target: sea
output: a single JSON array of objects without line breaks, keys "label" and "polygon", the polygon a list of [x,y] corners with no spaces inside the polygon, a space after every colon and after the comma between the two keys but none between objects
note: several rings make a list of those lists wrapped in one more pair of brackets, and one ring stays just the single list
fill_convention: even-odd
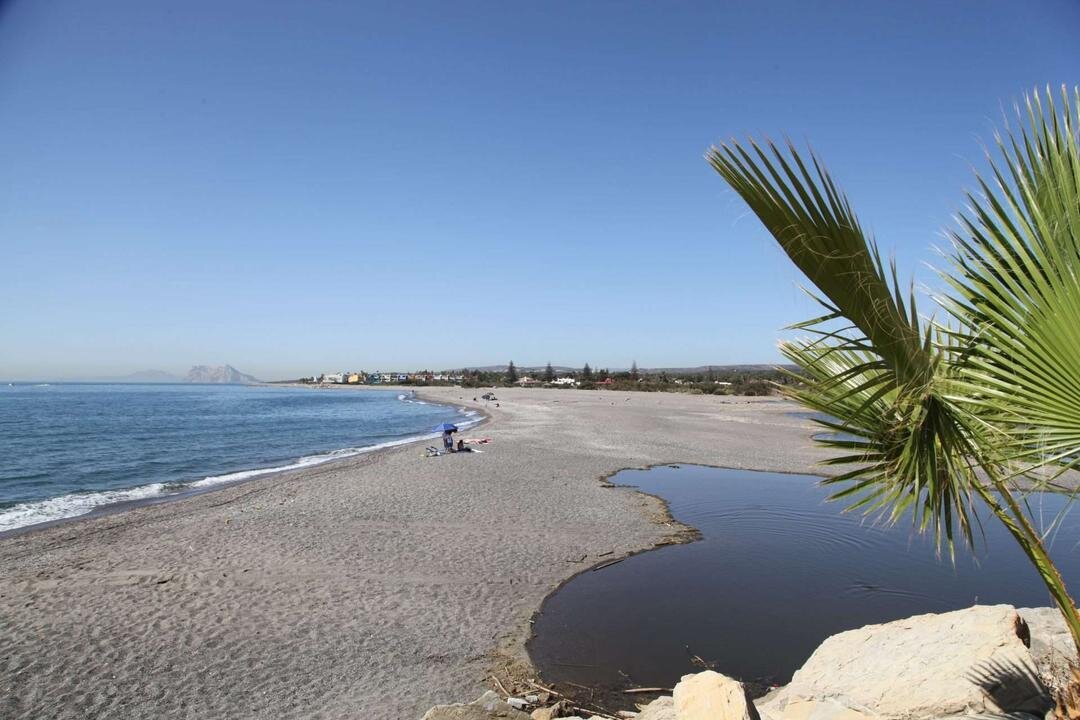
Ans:
[{"label": "sea", "polygon": [[446,421],[465,428],[482,419],[474,410],[424,402],[411,393],[375,390],[341,390],[264,386],[164,384],[5,384],[0,385],[0,532],[81,515],[112,505],[188,493],[279,471],[301,468],[437,435],[431,429]]}]

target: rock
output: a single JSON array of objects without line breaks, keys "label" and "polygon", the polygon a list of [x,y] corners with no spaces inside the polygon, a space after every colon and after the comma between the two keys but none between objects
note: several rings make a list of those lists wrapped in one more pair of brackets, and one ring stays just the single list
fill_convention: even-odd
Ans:
[{"label": "rock", "polygon": [[673,696],[661,696],[642,708],[636,720],[676,720],[676,714]]},{"label": "rock", "polygon": [[852,720],[864,716],[898,719],[926,718],[975,713],[1030,710],[1045,702],[1040,687],[1032,687],[1030,679],[1035,666],[1031,655],[1020,635],[1024,629],[1015,609],[1008,605],[978,606],[949,613],[923,615],[840,633],[825,640],[782,691],[759,708],[770,720]]},{"label": "rock", "polygon": [[1043,607],[1039,608],[1020,608],[1018,612],[1028,625],[1030,636],[1030,650],[1040,677],[1051,689],[1064,687],[1070,680],[1069,664],[1077,662],[1076,650],[1070,633],[1060,612],[1055,607]]},{"label": "rock", "polygon": [[531,720],[529,715],[513,708],[505,702],[495,693],[489,690],[472,703],[466,704],[439,705],[431,708],[424,716],[422,720]]},{"label": "rock", "polygon": [[218,366],[214,367],[202,365],[196,365],[191,368],[183,382],[191,383],[238,384],[256,384],[260,382],[257,378],[239,371],[229,365]]},{"label": "rock", "polygon": [[559,701],[552,706],[535,709],[531,714],[532,720],[552,720],[556,718],[562,718],[569,709],[568,704],[564,701]]},{"label": "rock", "polygon": [[700,673],[687,675],[676,685],[673,695],[674,715],[680,720],[759,720],[759,715],[746,690],[740,682],[714,671],[708,670]]},{"label": "rock", "polygon": [[785,706],[781,715],[777,716],[773,715],[769,707],[761,707],[761,714],[767,720],[862,720],[876,717],[875,715],[862,712],[852,709],[835,700],[827,699],[823,700],[797,700],[790,702]]}]

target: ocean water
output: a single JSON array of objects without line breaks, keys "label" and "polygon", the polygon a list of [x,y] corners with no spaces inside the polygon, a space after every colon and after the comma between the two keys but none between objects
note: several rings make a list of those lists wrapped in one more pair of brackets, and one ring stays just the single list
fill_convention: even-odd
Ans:
[{"label": "ocean water", "polygon": [[7,384],[0,386],[0,532],[38,523],[76,516],[107,504],[157,497],[252,477],[260,474],[313,465],[430,435],[430,429],[443,421],[465,426],[480,420],[476,412],[419,401],[413,395],[392,391],[342,391],[258,386],[199,385]]}]

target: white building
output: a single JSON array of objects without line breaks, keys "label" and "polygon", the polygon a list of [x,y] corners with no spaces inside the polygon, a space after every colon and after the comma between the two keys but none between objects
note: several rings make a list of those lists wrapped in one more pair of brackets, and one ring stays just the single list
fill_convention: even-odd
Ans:
[{"label": "white building", "polygon": [[578,381],[571,377],[562,377],[556,379],[551,382],[552,385],[557,386],[571,387],[575,387],[579,385]]}]

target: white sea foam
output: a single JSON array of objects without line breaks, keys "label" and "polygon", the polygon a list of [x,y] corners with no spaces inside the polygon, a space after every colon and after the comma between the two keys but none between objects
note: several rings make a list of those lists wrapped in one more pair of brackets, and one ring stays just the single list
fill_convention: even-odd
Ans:
[{"label": "white sea foam", "polygon": [[70,494],[44,500],[18,504],[0,511],[0,532],[36,524],[82,515],[102,506],[121,502],[144,499],[161,495],[166,487],[163,483],[155,483],[128,489],[104,491],[86,494]]},{"label": "white sea foam", "polygon": [[[357,456],[383,449],[441,437],[441,433],[426,433],[367,446],[339,449],[327,453],[302,457],[285,465],[242,471],[207,477],[189,483],[177,484],[154,483],[133,488],[81,494],[70,494],[44,500],[22,503],[0,510],[0,532],[11,530],[36,524],[80,516],[106,505],[163,496],[192,488],[206,488],[265,475],[310,467],[340,459]],[[476,411],[460,408],[459,413],[472,419],[456,423],[461,430],[481,422]],[[406,403],[410,399],[399,396]]]}]

